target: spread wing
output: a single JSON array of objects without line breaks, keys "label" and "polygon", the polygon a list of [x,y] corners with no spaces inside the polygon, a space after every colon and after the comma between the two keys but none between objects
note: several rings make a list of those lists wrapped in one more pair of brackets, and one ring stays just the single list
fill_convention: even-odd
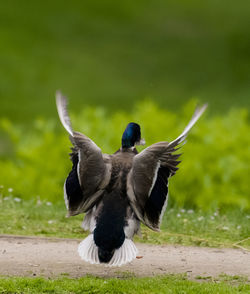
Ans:
[{"label": "spread wing", "polygon": [[56,101],[58,113],[61,121],[64,127],[70,135],[70,139],[74,147],[72,149],[71,158],[73,165],[64,185],[64,197],[69,216],[78,214],[87,211],[94,206],[97,200],[102,196],[103,190],[109,182],[110,174],[110,165],[108,156],[103,155],[100,148],[89,138],[83,134],[73,131],[71,125],[69,116],[67,110],[67,100],[60,92],[56,92]]},{"label": "spread wing", "polygon": [[162,217],[166,208],[168,195],[168,178],[175,174],[178,169],[177,165],[181,162],[178,159],[180,155],[175,153],[181,146],[186,138],[190,130],[205,110],[207,106],[206,104],[200,108],[197,108],[193,116],[181,135],[171,142],[161,142],[153,144],[134,157],[133,161],[133,165],[128,177],[127,189],[131,204],[138,218],[149,227],[154,230],[159,230]]}]

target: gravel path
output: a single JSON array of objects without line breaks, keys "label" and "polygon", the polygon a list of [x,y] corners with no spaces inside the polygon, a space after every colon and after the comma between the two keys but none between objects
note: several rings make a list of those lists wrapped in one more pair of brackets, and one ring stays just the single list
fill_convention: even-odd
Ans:
[{"label": "gravel path", "polygon": [[236,249],[224,249],[193,247],[176,246],[170,245],[160,246],[136,243],[139,250],[139,255],[144,257],[135,260],[131,263],[125,266],[118,268],[111,268],[100,265],[91,265],[82,261],[78,255],[77,251],[77,247],[80,240],[50,238],[28,237],[0,235],[0,275],[17,276],[37,276],[54,277],[62,274],[66,274],[71,277],[80,277],[89,274],[101,277],[124,277],[124,275],[130,273],[139,276],[152,276],[161,274],[180,273],[187,273],[189,278],[193,278],[197,276],[211,276],[215,277],[222,273],[230,275],[242,275],[247,276],[250,280],[250,253],[248,252]]}]

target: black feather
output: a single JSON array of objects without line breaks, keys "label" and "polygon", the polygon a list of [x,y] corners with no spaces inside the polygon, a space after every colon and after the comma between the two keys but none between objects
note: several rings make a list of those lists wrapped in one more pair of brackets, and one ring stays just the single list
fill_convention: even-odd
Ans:
[{"label": "black feather", "polygon": [[147,217],[147,218],[154,226],[158,227],[159,221],[160,221],[160,217],[168,192],[168,178],[170,174],[170,173],[169,169],[164,167],[160,167],[158,171],[157,177],[154,186],[148,199],[145,206],[145,213]]},{"label": "black feather", "polygon": [[82,191],[80,185],[78,178],[77,171],[77,165],[79,160],[78,157],[77,153],[72,153],[71,155],[71,159],[73,164],[72,169],[69,174],[66,180],[66,184],[65,184],[67,196],[68,198],[69,210],[72,211],[77,210],[77,209],[82,201],[83,197]]},{"label": "black feather", "polygon": [[121,247],[125,239],[125,235],[124,231],[126,212],[128,204],[127,198],[122,196],[122,194],[117,190],[115,190],[110,193],[106,193],[103,198],[103,206],[101,211],[97,219],[96,227],[94,231],[94,239],[95,243],[98,247],[98,252],[99,258],[101,262],[108,262],[112,257],[115,249]]}]

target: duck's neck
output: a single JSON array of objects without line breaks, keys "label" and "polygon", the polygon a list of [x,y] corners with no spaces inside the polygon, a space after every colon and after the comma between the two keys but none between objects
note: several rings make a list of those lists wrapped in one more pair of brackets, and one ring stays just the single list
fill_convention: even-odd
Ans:
[{"label": "duck's neck", "polygon": [[132,137],[131,134],[129,137],[128,132],[124,132],[122,139],[122,148],[130,148],[134,147],[135,143],[135,141]]},{"label": "duck's neck", "polygon": [[125,151],[130,150],[134,150],[135,148],[135,146],[128,147],[126,146],[121,146],[120,150]]},{"label": "duck's neck", "polygon": [[129,143],[122,141],[122,147],[120,148],[125,149],[135,148],[134,144],[135,145],[136,144]]},{"label": "duck's neck", "polygon": [[138,154],[138,152],[135,146],[129,148],[125,147],[121,147],[119,150],[119,152],[126,152]]}]

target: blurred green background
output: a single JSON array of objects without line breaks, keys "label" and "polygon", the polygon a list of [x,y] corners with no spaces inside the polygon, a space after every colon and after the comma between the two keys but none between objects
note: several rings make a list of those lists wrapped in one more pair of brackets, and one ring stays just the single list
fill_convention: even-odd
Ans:
[{"label": "blurred green background", "polygon": [[188,143],[184,150],[183,162],[180,171],[172,182],[172,199],[180,205],[205,208],[211,205],[225,205],[250,208],[249,168],[250,162],[250,131],[249,116],[250,94],[250,2],[245,0],[231,1],[166,0],[122,1],[26,1],[8,0],[0,3],[0,183],[6,190],[10,187],[22,198],[40,197],[54,201],[61,200],[61,188],[65,177],[71,166],[66,154],[70,145],[57,117],[54,94],[58,88],[70,98],[70,111],[73,117],[74,126],[93,138],[106,152],[113,152],[119,147],[121,134],[130,119],[141,123],[143,132],[148,144],[160,140],[170,140],[179,134],[192,114],[197,101],[210,103],[206,115],[193,130]]},{"label": "blurred green background", "polygon": [[208,101],[212,112],[223,111],[233,106],[250,106],[250,2],[246,0],[232,1],[165,0],[113,1],[82,1],[78,0],[68,1],[26,1],[11,0],[0,2],[0,116],[6,116],[18,122],[26,121],[38,116],[55,116],[54,95],[56,89],[60,89],[70,97],[72,107],[75,111],[84,104],[103,105],[110,109],[125,108],[129,110],[136,100],[149,96],[160,105],[175,110],[191,97],[198,97],[203,101]]}]

